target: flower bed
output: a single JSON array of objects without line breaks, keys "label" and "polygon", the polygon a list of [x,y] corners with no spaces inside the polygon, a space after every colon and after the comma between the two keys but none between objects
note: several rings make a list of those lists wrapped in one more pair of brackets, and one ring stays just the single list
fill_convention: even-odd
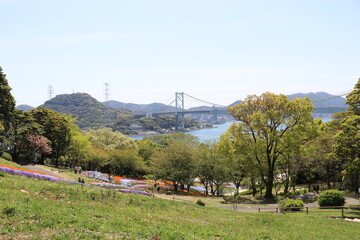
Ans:
[{"label": "flower bed", "polygon": [[122,192],[127,193],[131,193],[140,194],[148,196],[151,196],[151,194],[147,192],[143,191],[134,190],[130,189],[118,189],[116,190]]},{"label": "flower bed", "polygon": [[8,166],[0,166],[0,171],[11,174],[20,175],[27,177],[34,178],[51,181],[55,182],[60,181],[67,181],[64,179],[62,179],[51,175],[33,171],[25,169],[16,168]]}]

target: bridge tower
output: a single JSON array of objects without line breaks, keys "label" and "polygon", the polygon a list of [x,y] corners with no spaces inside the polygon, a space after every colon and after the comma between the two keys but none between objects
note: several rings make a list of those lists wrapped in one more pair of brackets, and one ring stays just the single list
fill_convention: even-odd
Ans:
[{"label": "bridge tower", "polygon": [[184,92],[180,93],[176,92],[175,95],[175,104],[176,110],[175,108],[176,113],[175,118],[175,129],[176,131],[181,130],[183,130],[185,127],[184,106]]},{"label": "bridge tower", "polygon": [[216,105],[213,105],[212,114],[212,123],[215,124],[217,120],[217,116],[218,116],[216,107],[214,106]]}]

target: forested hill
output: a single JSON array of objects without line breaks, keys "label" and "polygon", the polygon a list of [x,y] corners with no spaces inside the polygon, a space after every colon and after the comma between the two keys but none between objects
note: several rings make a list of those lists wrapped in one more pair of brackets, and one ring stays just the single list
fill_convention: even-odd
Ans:
[{"label": "forested hill", "polygon": [[34,109],[34,107],[24,104],[16,106],[17,109],[24,111],[29,111],[33,109]]},{"label": "forested hill", "polygon": [[110,119],[116,119],[129,114],[130,112],[129,110],[121,109],[117,110],[106,106],[88,94],[86,93],[74,93],[72,94],[66,94],[58,95],[52,99],[45,102],[42,106],[44,107],[58,112],[67,114],[77,118],[77,123],[80,128],[97,128],[103,126],[106,122],[106,114],[109,114]]},{"label": "forested hill", "polygon": [[152,112],[152,113],[157,112],[164,112],[175,111],[175,107],[166,105],[161,103],[143,104],[125,103],[113,100],[105,102],[103,102],[104,105],[117,109],[128,109],[132,111],[133,113],[138,114],[144,114]]}]

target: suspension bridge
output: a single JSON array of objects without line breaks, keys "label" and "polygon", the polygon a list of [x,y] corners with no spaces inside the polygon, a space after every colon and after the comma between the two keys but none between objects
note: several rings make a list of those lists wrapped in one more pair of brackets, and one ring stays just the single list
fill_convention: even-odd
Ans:
[{"label": "suspension bridge", "polygon": [[[135,117],[157,117],[167,115],[175,115],[175,130],[183,130],[185,127],[185,115],[194,114],[207,114],[211,116],[211,122],[215,123],[218,118],[218,115],[229,115],[228,111],[225,109],[229,106],[226,106],[199,99],[188,94],[183,92],[176,92],[175,97],[167,106],[173,110],[158,112],[151,112],[144,114],[136,114]],[[343,111],[346,111],[347,107],[335,106],[328,107],[319,107],[315,108],[314,113],[325,113],[330,114]],[[200,108],[185,109],[185,96],[187,99],[194,100],[206,105]],[[313,103],[317,103],[327,101],[336,98],[341,97],[349,93],[351,91],[347,91],[337,95],[335,95],[329,98],[313,101]]]}]

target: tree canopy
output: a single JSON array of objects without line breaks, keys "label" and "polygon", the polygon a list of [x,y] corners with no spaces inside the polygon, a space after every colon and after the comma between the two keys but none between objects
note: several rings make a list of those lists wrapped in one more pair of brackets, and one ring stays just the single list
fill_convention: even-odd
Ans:
[{"label": "tree canopy", "polygon": [[247,141],[256,164],[261,171],[263,179],[266,184],[266,193],[264,197],[271,198],[274,180],[274,174],[277,160],[291,145],[300,144],[308,131],[308,125],[313,123],[311,115],[313,108],[311,101],[307,98],[295,98],[292,100],[281,94],[277,95],[272,93],[265,93],[259,96],[255,95],[249,96],[240,104],[228,108],[229,112],[234,118],[240,122],[236,124],[240,133],[239,138]]}]

